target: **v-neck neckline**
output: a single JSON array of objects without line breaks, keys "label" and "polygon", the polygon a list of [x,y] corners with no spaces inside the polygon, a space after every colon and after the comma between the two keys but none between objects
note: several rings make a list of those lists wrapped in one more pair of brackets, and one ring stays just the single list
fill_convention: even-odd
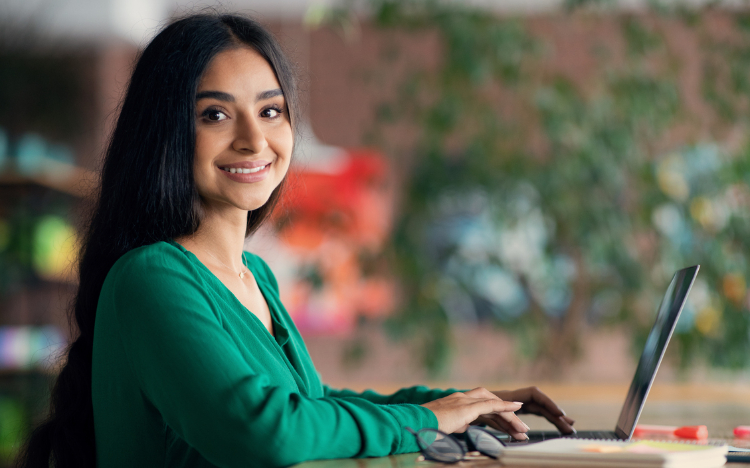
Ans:
[{"label": "v-neck neckline", "polygon": [[168,243],[174,246],[184,253],[192,257],[191,261],[198,264],[202,268],[210,279],[218,284],[219,291],[230,298],[243,310],[251,316],[250,320],[261,329],[263,334],[290,370],[291,374],[299,389],[304,394],[309,394],[307,384],[304,380],[300,371],[296,369],[284,348],[290,342],[290,332],[280,319],[280,313],[274,300],[274,295],[270,291],[270,286],[264,280],[260,280],[256,272],[251,269],[244,250],[242,254],[243,263],[253,275],[260,291],[268,306],[274,331],[273,336],[258,317],[244,306],[222,281],[218,279],[208,267],[201,262],[196,255],[174,240],[169,238]]},{"label": "v-neck neckline", "polygon": [[266,288],[267,286],[250,267],[244,250],[242,254],[242,260],[244,265],[252,275],[269,310],[273,330],[273,334],[268,330],[258,316],[247,308],[227,286],[192,252],[174,240],[170,238],[169,243],[175,246],[184,253],[189,255],[209,276],[212,280],[219,284],[220,290],[240,307],[248,314],[252,316],[252,320],[263,330],[265,335],[274,343],[279,347],[283,347],[288,340],[288,333],[285,326],[281,322],[278,316],[278,312],[273,302],[269,300],[270,296]]}]

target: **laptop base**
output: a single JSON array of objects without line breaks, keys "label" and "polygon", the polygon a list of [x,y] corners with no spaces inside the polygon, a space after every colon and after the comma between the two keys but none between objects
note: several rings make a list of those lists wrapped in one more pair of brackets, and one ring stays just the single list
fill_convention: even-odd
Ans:
[{"label": "laptop base", "polygon": [[508,446],[525,445],[540,442],[545,440],[561,438],[587,439],[608,440],[621,440],[614,431],[580,431],[575,434],[564,434],[558,431],[529,431],[527,434],[529,440],[516,440],[505,434],[498,433],[497,435],[503,444]]}]

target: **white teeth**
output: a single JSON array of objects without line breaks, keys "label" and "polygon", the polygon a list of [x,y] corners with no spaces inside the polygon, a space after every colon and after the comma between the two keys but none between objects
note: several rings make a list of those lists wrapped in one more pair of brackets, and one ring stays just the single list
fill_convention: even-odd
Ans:
[{"label": "white teeth", "polygon": [[262,166],[250,169],[251,168],[222,168],[222,170],[227,171],[225,172],[244,174],[255,173],[260,171],[264,169],[267,165],[263,166]]}]

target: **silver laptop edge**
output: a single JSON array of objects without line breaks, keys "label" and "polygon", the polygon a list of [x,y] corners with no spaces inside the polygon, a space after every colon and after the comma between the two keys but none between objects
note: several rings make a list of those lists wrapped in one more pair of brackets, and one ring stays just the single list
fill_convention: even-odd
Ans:
[{"label": "silver laptop edge", "polygon": [[[631,438],[642,411],[665,352],[685,303],[699,271],[701,265],[695,265],[676,272],[658,309],[656,320],[648,336],[629,390],[622,408],[615,430],[617,437],[625,440]],[[669,326],[669,331],[658,355],[655,367],[646,382],[639,381],[639,375],[648,372],[653,360],[645,360],[648,356],[650,346],[655,346],[652,352],[656,352],[659,346],[658,341],[662,341],[665,326]],[[637,404],[637,410],[632,422],[628,422],[633,409]],[[674,305],[679,302],[679,307],[674,314]],[[667,305],[668,309],[664,309],[665,301],[670,301]],[[652,340],[659,340],[654,344]],[[642,392],[642,397],[637,396]],[[670,299],[670,291],[673,295]],[[684,287],[687,282],[687,288]]]}]

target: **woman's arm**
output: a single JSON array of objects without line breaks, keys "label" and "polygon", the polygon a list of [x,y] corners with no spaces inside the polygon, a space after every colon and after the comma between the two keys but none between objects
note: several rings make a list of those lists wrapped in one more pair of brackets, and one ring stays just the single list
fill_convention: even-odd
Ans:
[{"label": "woman's arm", "polygon": [[[440,426],[445,428],[455,426],[445,420],[456,422],[458,416],[467,408],[462,408],[472,399],[476,400],[486,398],[494,399],[501,398],[507,401],[518,401],[531,404],[525,412],[544,415],[565,432],[570,428],[563,419],[551,415],[561,411],[551,400],[534,387],[512,392],[497,392],[493,394],[483,389],[479,389],[458,391],[454,389],[442,390],[418,386],[402,389],[391,395],[385,395],[369,390],[360,393],[347,389],[337,390],[324,385],[324,396],[338,398],[360,398],[378,404],[399,404],[408,403],[417,404],[430,408],[437,415]],[[474,420],[471,424],[486,424],[522,439],[526,437],[522,433],[529,429],[513,414],[482,415]],[[271,285],[278,295],[278,285],[272,272],[266,263],[260,258],[251,254],[251,258],[257,260],[258,271],[264,281]],[[570,425],[574,422],[570,419],[565,417]],[[516,398],[508,400],[509,395]],[[467,394],[471,398],[464,398]],[[540,413],[548,409],[546,413]]]},{"label": "woman's arm", "polygon": [[247,466],[250,459],[262,466],[284,466],[312,459],[377,456],[418,450],[413,437],[402,429],[405,425],[415,428],[439,426],[433,411],[417,405],[377,405],[365,399],[343,396],[311,399],[287,388],[270,385],[267,376],[245,361],[232,338],[221,325],[221,318],[214,314],[198,274],[177,251],[175,262],[183,262],[182,269],[165,265],[162,258],[140,258],[125,265],[115,272],[112,298],[122,340],[132,373],[145,397],[158,411],[166,424],[209,461],[219,466]]},{"label": "woman's arm", "polygon": [[357,392],[347,389],[333,389],[324,384],[324,392],[326,396],[335,397],[355,397],[362,398],[377,404],[392,404],[409,403],[422,405],[422,404],[436,400],[464,390],[449,389],[445,390],[437,389],[433,389],[423,386],[415,386],[401,389],[394,393],[389,395],[384,395],[369,389],[362,392]]}]

